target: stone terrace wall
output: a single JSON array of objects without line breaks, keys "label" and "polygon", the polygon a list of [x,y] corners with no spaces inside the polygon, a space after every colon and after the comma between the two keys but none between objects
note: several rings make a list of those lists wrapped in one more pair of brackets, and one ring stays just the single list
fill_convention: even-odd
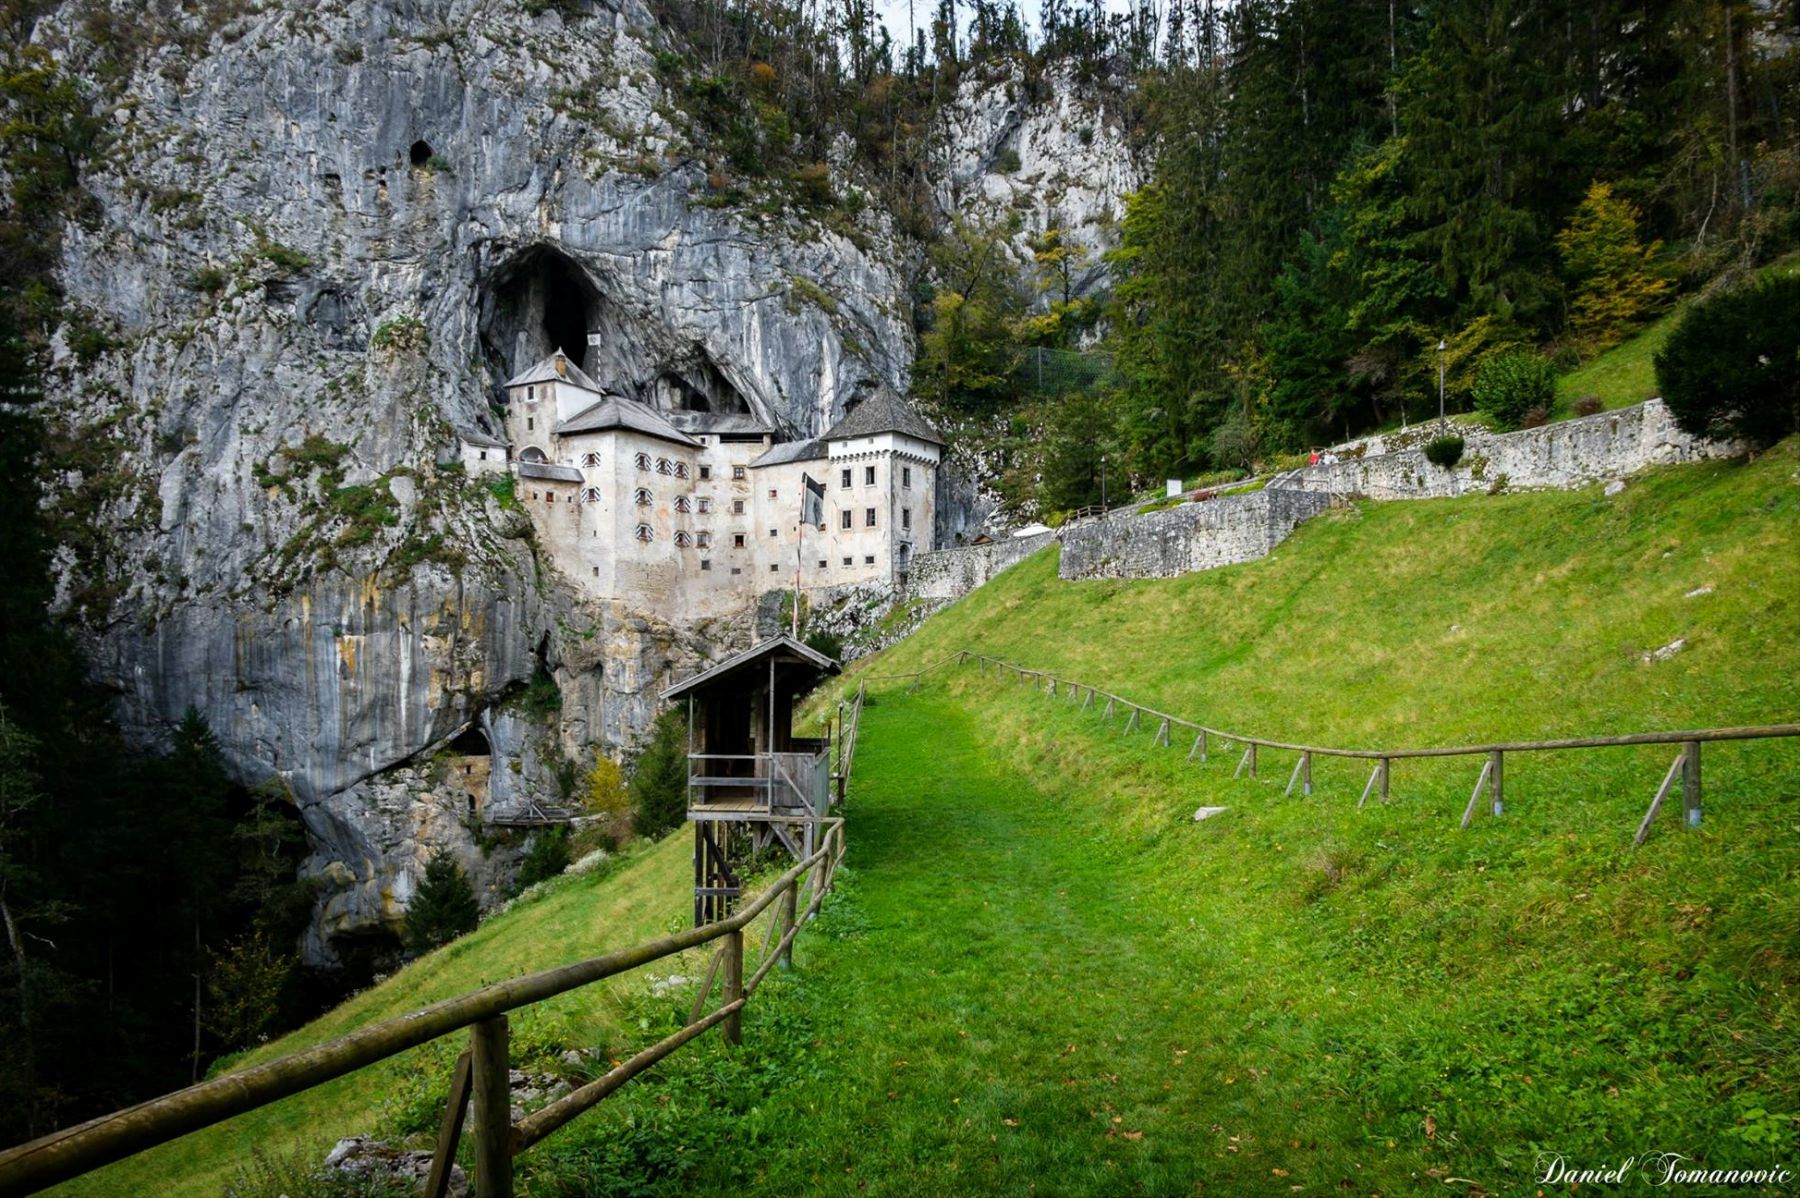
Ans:
[{"label": "stone terrace wall", "polygon": [[1680,430],[1664,402],[1654,399],[1632,407],[1509,433],[1494,433],[1476,426],[1455,426],[1465,439],[1464,455],[1457,466],[1448,470],[1429,464],[1421,448],[1435,433],[1436,425],[1419,425],[1406,433],[1350,443],[1335,450],[1343,460],[1335,464],[1303,468],[1274,480],[1272,488],[1361,495],[1380,500],[1448,497],[1496,488],[1571,488],[1631,474],[1647,467],[1737,455],[1742,447],[1696,438]]},{"label": "stone terrace wall", "polygon": [[1062,530],[1061,578],[1068,579],[1167,577],[1261,558],[1289,535],[1297,525],[1331,505],[1330,495],[1304,490],[1265,490],[1149,512],[1118,515]]},{"label": "stone terrace wall", "polygon": [[907,593],[910,597],[950,601],[958,598],[1055,541],[1057,533],[1045,532],[1033,536],[1009,538],[987,544],[956,547],[919,555],[914,558],[908,578]]}]

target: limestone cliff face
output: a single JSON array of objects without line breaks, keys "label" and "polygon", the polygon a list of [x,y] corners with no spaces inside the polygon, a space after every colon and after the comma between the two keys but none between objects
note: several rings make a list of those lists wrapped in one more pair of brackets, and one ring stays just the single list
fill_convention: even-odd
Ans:
[{"label": "limestone cliff face", "polygon": [[1108,286],[1109,276],[1103,254],[1116,247],[1125,194],[1142,186],[1149,165],[1132,143],[1122,122],[1123,95],[1112,83],[1079,81],[1069,63],[1052,63],[1037,80],[1029,80],[1022,66],[1010,62],[972,71],[959,82],[957,94],[941,115],[945,162],[937,185],[940,208],[946,213],[1009,229],[1008,245],[1021,270],[1030,269],[1032,241],[1056,226],[1086,253],[1075,280],[1075,295],[1089,295]]},{"label": "limestone cliff face", "polygon": [[[127,733],[153,744],[189,705],[204,713],[247,782],[279,779],[296,801],[313,843],[308,870],[325,883],[309,951],[320,961],[394,925],[427,858],[451,850],[496,891],[509,863],[434,766],[453,736],[478,727],[493,752],[487,805],[550,803],[596,746],[629,746],[653,716],[659,689],[709,656],[747,644],[754,618],[675,628],[651,612],[579,600],[545,558],[511,497],[457,466],[455,429],[498,432],[498,383],[559,345],[604,386],[637,396],[693,392],[808,436],[842,414],[846,401],[877,381],[904,389],[912,355],[907,267],[916,254],[870,204],[849,237],[775,204],[719,207],[675,96],[661,85],[654,56],[665,36],[636,0],[584,4],[578,17],[474,0],[272,0],[229,18],[197,52],[169,44],[142,57],[109,112],[111,144],[86,177],[93,217],[68,229],[61,278],[76,317],[61,337],[52,381],[77,462],[45,499],[80,528],[63,557],[63,604],[85,620],[102,677],[117,688]],[[46,17],[35,36],[77,67],[88,53],[89,3]],[[554,679],[561,709],[544,710],[546,679]]]}]

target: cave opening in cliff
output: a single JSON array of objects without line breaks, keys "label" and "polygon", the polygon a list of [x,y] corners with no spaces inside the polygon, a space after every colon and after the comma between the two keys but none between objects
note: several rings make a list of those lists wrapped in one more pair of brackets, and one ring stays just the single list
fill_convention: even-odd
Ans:
[{"label": "cave opening in cliff", "polygon": [[601,325],[601,295],[585,271],[567,256],[548,246],[536,246],[519,255],[499,272],[482,296],[481,325],[483,344],[495,371],[501,379],[512,377],[559,349],[574,363],[586,371],[592,366],[587,334]]},{"label": "cave opening in cliff", "polygon": [[491,756],[491,747],[487,737],[478,724],[472,724],[453,739],[449,747],[451,752],[458,756]]},{"label": "cave opening in cliff", "polygon": [[697,351],[693,361],[663,371],[652,383],[651,404],[665,411],[682,411],[723,414],[750,414],[752,409],[742,394],[703,351]]},{"label": "cave opening in cliff", "polygon": [[408,156],[412,167],[423,167],[429,164],[434,152],[429,143],[421,139],[413,143]]}]

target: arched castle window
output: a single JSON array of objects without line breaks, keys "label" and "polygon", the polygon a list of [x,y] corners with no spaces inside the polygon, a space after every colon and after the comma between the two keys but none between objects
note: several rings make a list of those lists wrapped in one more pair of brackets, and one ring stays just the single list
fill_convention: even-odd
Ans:
[{"label": "arched castle window", "polygon": [[651,526],[646,523],[639,523],[634,530],[634,538],[641,543],[649,543],[654,539],[654,534]]},{"label": "arched castle window", "polygon": [[674,501],[674,507],[677,512],[686,513],[692,511],[692,503],[690,499],[687,495],[678,495]]},{"label": "arched castle window", "polygon": [[676,461],[674,468],[675,477],[684,480],[689,478],[689,468],[686,462]]},{"label": "arched castle window", "polygon": [[652,505],[654,501],[652,493],[646,488],[640,488],[634,491],[633,497],[635,505],[642,506],[648,506]]},{"label": "arched castle window", "polygon": [[655,463],[656,473],[667,476],[673,474],[673,465],[667,458],[658,458]]},{"label": "arched castle window", "polygon": [[652,467],[652,461],[650,457],[647,453],[640,452],[635,455],[635,464],[638,470],[650,470]]},{"label": "arched castle window", "polygon": [[581,493],[581,502],[596,503],[600,501],[600,490],[596,487],[585,487]]},{"label": "arched castle window", "polygon": [[522,450],[519,456],[521,462],[542,463],[547,463],[547,458],[543,450],[534,446]]},{"label": "arched castle window", "polygon": [[693,543],[693,537],[691,533],[686,530],[678,530],[674,536],[675,544],[679,547],[691,547]]},{"label": "arched castle window", "polygon": [[581,464],[585,467],[597,467],[601,465],[601,458],[599,454],[594,452],[589,452],[582,455]]}]

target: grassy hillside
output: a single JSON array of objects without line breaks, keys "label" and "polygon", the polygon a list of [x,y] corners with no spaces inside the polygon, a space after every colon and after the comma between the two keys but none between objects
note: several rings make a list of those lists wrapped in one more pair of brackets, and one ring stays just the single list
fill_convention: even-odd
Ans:
[{"label": "grassy hillside", "polygon": [[[849,817],[852,893],[800,955],[800,973],[749,1014],[743,1054],[686,1060],[530,1158],[525,1193],[843,1194],[1528,1193],[1540,1152],[1587,1167],[1666,1150],[1715,1166],[1759,1167],[1792,1159],[1800,1110],[1800,748],[1785,742],[1708,748],[1705,825],[1683,832],[1669,816],[1640,851],[1628,839],[1672,753],[1648,748],[1508,761],[1508,812],[1457,831],[1476,767],[1467,762],[1397,766],[1393,803],[1355,810],[1363,768],[1322,761],[1313,798],[1281,795],[1291,758],[1268,752],[1261,780],[1233,782],[1230,756],[1203,765],[1048,697],[965,669],[935,676],[915,693],[887,683],[869,709]],[[1065,671],[1221,725],[1325,742],[1410,743],[1790,719],[1800,710],[1800,456],[1791,444],[1748,466],[1714,464],[1653,473],[1610,500],[1596,491],[1367,506],[1311,523],[1269,560],[1174,580],[1063,584],[1050,554],[1022,565],[938,616],[867,672],[906,671],[966,646]],[[1688,647],[1663,662],[1643,655],[1678,638]],[[1190,818],[1202,803],[1230,809],[1204,824]]]},{"label": "grassy hillside", "polygon": [[[1707,748],[1705,825],[1683,832],[1669,814],[1642,851],[1628,839],[1672,753],[1661,748],[1508,759],[1508,812],[1456,830],[1476,769],[1469,761],[1396,765],[1393,803],[1354,809],[1366,772],[1354,763],[1317,762],[1314,797],[1281,795],[1291,757],[1267,752],[1260,780],[1232,781],[1232,758],[1186,765],[1185,751],[969,668],[877,687],[861,741],[842,894],[745,1016],[745,1049],[729,1054],[710,1036],[522,1159],[521,1193],[533,1198],[602,1194],[1526,1193],[1539,1152],[1588,1167],[1667,1150],[1722,1167],[1790,1162],[1800,1139],[1800,747],[1782,741]],[[1312,520],[1267,560],[1168,581],[1061,583],[1052,551],[1001,575],[857,673],[906,672],[965,646],[1073,675],[1219,726],[1314,742],[1384,746],[1782,720],[1800,715],[1800,448],[1790,442],[1749,465],[1716,463],[1648,473],[1611,499],[1596,490],[1361,506]],[[687,903],[686,840],[676,836],[605,880],[577,879],[385,984],[288,1043],[308,1042],[471,985],[642,938],[680,919]],[[322,1144],[369,1127],[423,1144],[458,1040],[109,1171],[77,1192],[214,1194],[249,1142]],[[599,1006],[580,996],[521,1019],[521,1055],[649,1038],[678,1018],[690,996],[622,988]],[[1204,824],[1190,818],[1202,803],[1230,809]],[[1663,661],[1645,655],[1680,638],[1686,646]]]},{"label": "grassy hillside", "polygon": [[[690,838],[678,834],[644,848],[606,873],[560,879],[545,896],[489,919],[474,933],[420,960],[313,1023],[240,1058],[238,1065],[255,1064],[480,986],[635,943],[686,925],[691,909]],[[123,1162],[53,1192],[60,1194],[105,1196],[136,1195],[216,1197],[248,1158],[249,1144],[278,1155],[302,1150],[314,1162],[345,1135],[415,1133],[435,1123],[453,1060],[467,1041],[459,1034]],[[592,987],[534,1007],[513,1023],[515,1060],[527,1062],[570,1045],[607,1046],[621,1041],[623,1015],[645,982],[641,974],[609,986]],[[677,972],[682,966],[671,962],[651,973]]]}]

